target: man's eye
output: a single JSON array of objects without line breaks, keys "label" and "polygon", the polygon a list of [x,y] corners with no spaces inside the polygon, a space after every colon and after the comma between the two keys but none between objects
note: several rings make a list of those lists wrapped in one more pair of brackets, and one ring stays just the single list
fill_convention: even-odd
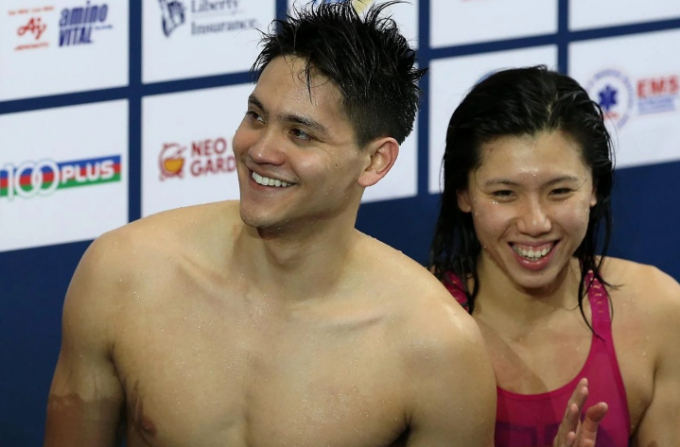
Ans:
[{"label": "man's eye", "polygon": [[247,116],[252,120],[258,121],[263,123],[264,122],[264,118],[258,113],[254,111],[251,110],[246,113]]},{"label": "man's eye", "polygon": [[305,140],[307,140],[312,139],[310,135],[304,131],[299,129],[292,129],[291,132],[294,137],[298,139]]}]

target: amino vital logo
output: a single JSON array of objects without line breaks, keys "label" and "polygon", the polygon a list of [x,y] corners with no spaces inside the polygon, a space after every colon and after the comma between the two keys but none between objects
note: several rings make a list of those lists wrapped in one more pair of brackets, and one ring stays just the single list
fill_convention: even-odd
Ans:
[{"label": "amino vital logo", "polygon": [[5,197],[11,200],[15,197],[19,197],[27,199],[37,196],[47,196],[59,189],[116,182],[121,181],[121,155],[62,162],[56,162],[50,159],[44,159],[36,162],[32,161],[27,161],[16,166],[10,163],[0,167],[0,199]]},{"label": "amino vital logo", "polygon": [[93,30],[111,29],[112,25],[106,23],[109,6],[105,3],[98,5],[92,5],[87,1],[85,7],[64,8],[61,12],[61,17],[59,23],[60,28],[59,39],[59,47],[86,44],[93,44],[92,35]]}]

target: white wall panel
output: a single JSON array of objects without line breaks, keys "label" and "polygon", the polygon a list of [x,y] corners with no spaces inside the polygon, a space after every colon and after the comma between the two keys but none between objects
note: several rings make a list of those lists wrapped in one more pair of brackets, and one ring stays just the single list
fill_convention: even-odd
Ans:
[{"label": "white wall panel", "polygon": [[557,0],[431,0],[430,9],[430,42],[432,47],[441,47],[513,38],[533,36],[557,32]]}]

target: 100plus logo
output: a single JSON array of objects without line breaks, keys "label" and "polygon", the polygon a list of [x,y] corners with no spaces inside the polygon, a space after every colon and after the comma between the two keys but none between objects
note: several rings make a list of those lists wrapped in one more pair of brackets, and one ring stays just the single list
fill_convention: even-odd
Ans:
[{"label": "100plus logo", "polygon": [[10,163],[0,166],[0,199],[5,198],[11,200],[17,197],[28,199],[38,196],[48,196],[60,189],[75,187],[90,186],[98,184],[117,182],[121,181],[121,155],[62,162],[46,159],[38,161],[28,161],[15,165]]}]

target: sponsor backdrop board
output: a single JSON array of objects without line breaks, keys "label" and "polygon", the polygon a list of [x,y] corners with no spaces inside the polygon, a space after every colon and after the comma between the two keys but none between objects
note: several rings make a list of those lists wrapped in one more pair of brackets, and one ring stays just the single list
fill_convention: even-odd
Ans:
[{"label": "sponsor backdrop board", "polygon": [[0,251],[13,250],[92,239],[104,232],[128,223],[127,150],[127,101],[110,102],[4,115],[0,115],[0,235]]},{"label": "sponsor backdrop board", "polygon": [[557,32],[557,0],[430,0],[430,43],[433,48],[513,38],[534,36]]},{"label": "sponsor backdrop board", "polygon": [[[63,297],[77,263],[92,239],[110,229],[164,209],[237,197],[231,154],[231,138],[246,109],[245,99],[253,87],[247,74],[258,52],[258,29],[266,30],[274,17],[284,18],[292,0],[1,0],[0,9],[0,341],[0,379],[0,446],[41,446],[47,395],[59,347]],[[500,68],[543,63],[570,73],[587,86],[591,96],[605,107],[615,138],[619,166],[613,200],[615,229],[610,254],[655,265],[680,280],[680,234],[675,229],[680,221],[680,198],[663,192],[675,190],[680,170],[680,136],[677,129],[680,38],[680,3],[676,0],[656,0],[646,3],[610,0],[412,0],[389,8],[407,38],[418,45],[420,65],[432,69],[422,82],[423,98],[416,128],[401,148],[397,164],[383,181],[366,190],[356,227],[425,264],[439,201],[439,171],[447,120],[464,93],[483,77]],[[365,4],[381,4],[388,0],[365,0]]]},{"label": "sponsor backdrop board", "polygon": [[669,31],[575,43],[570,46],[570,74],[587,89],[592,99],[598,102],[607,116],[609,127],[615,142],[617,167],[621,168],[668,161],[680,160],[680,57],[680,30]]},{"label": "sponsor backdrop board", "polygon": [[[142,182],[142,216],[174,208],[228,199],[238,199],[239,195],[235,161],[232,148],[232,138],[246,111],[248,97],[253,89],[253,85],[246,84],[235,86],[148,97],[143,101]],[[191,113],[192,109],[201,113]]]},{"label": "sponsor backdrop board", "polygon": [[[406,2],[391,6],[387,10],[398,25],[401,32],[412,44],[417,47],[418,32],[419,0],[409,0]],[[383,4],[391,0],[352,0],[357,11],[365,12],[371,5]],[[287,0],[289,7],[302,8],[311,5],[316,5],[325,2],[322,0]]]},{"label": "sponsor backdrop board", "polygon": [[433,194],[440,193],[443,185],[441,177],[442,158],[444,154],[446,133],[449,120],[453,112],[460,103],[471,87],[495,72],[503,69],[524,66],[544,65],[555,70],[557,63],[557,46],[545,46],[533,48],[490,53],[486,54],[434,60],[430,65],[430,89],[439,93],[429,98],[429,168],[429,192]]},{"label": "sponsor backdrop board", "polygon": [[275,16],[275,3],[271,0],[143,0],[143,79],[145,83],[247,71],[251,66],[257,54],[257,45],[259,38],[258,29],[266,30],[269,24]]},{"label": "sponsor backdrop board", "polygon": [[618,0],[569,0],[569,29],[576,30],[609,26],[633,24],[647,21],[664,20],[675,18],[680,18],[680,3],[676,0],[660,0],[644,1],[628,0],[624,1]]},{"label": "sponsor backdrop board", "polygon": [[0,4],[0,101],[123,86],[128,85],[129,13],[129,3],[123,0],[92,1],[76,0],[3,0]]}]

